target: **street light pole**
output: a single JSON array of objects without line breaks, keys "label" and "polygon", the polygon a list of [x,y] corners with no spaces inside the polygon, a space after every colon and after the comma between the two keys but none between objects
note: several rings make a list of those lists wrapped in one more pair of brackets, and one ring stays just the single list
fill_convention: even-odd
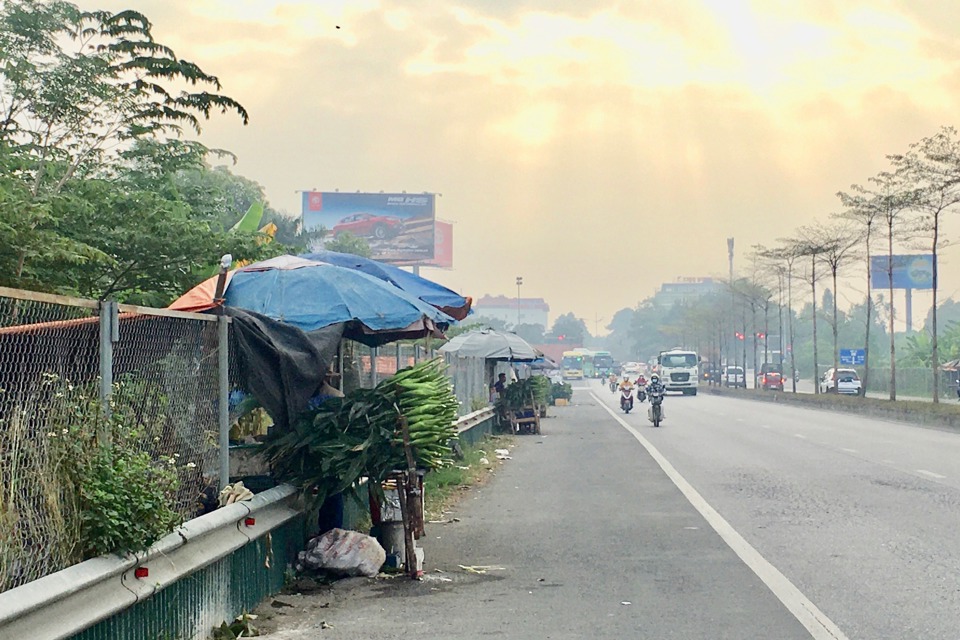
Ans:
[{"label": "street light pole", "polygon": [[519,327],[521,318],[521,301],[520,295],[521,286],[523,283],[523,278],[520,276],[516,277],[517,293],[517,327]]}]

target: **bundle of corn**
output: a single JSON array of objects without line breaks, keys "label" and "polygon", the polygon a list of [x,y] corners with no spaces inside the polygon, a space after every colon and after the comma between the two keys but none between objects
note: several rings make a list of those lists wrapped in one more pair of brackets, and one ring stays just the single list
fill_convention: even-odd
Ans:
[{"label": "bundle of corn", "polygon": [[345,491],[363,477],[368,477],[375,492],[390,471],[407,468],[400,417],[406,418],[413,456],[419,468],[436,468],[450,463],[449,440],[456,437],[457,402],[439,361],[428,361],[399,372],[373,389],[359,389],[342,398],[331,398],[318,407],[307,411],[286,432],[272,431],[265,442],[265,453],[278,479],[312,491],[315,501],[321,501],[330,495]]},{"label": "bundle of corn", "polygon": [[516,381],[507,386],[501,400],[503,407],[509,410],[516,410],[546,403],[549,396],[549,382],[544,376],[534,376],[529,378]]},{"label": "bundle of corn", "polygon": [[[436,359],[402,370],[377,386],[378,390],[393,398],[400,412],[407,420],[410,439],[418,465],[423,468],[438,468],[449,460],[451,452],[447,442],[458,435],[455,425],[459,411],[459,404],[453,392],[453,388],[449,380],[444,374],[442,360]],[[394,445],[403,446],[402,434],[397,434],[394,439]]]},{"label": "bundle of corn", "polygon": [[537,404],[541,406],[548,404],[550,400],[551,390],[551,384],[548,378],[542,375],[536,375],[530,378],[534,398]]}]

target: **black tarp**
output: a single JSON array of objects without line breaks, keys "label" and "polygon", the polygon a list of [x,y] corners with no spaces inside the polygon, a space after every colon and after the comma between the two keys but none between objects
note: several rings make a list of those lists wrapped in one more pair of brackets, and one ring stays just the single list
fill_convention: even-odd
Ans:
[{"label": "black tarp", "polygon": [[308,402],[320,388],[335,356],[345,327],[339,324],[308,332],[257,313],[226,306],[223,312],[232,318],[231,348],[237,354],[241,381],[246,390],[254,395],[279,428],[285,428],[308,406]]}]

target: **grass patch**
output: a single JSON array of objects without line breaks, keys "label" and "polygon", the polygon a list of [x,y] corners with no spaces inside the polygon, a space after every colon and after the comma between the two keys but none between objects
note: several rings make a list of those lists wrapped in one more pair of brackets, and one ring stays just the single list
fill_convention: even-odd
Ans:
[{"label": "grass patch", "polygon": [[[515,445],[513,436],[496,435],[487,437],[470,447],[464,448],[464,460],[455,461],[454,465],[431,471],[424,477],[425,520],[441,520],[445,511],[454,504],[466,489],[483,484],[498,466],[494,449],[510,449]],[[480,462],[484,457],[490,463],[485,465]]]}]

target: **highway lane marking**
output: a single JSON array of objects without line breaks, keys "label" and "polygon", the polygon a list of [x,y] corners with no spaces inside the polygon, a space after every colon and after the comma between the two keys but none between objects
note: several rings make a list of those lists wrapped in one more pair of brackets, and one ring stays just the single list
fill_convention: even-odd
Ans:
[{"label": "highway lane marking", "polygon": [[785,576],[767,560],[734,529],[642,434],[629,424],[591,392],[595,400],[604,409],[641,444],[693,506],[737,555],[758,577],[808,631],[815,640],[848,640],[847,636]]},{"label": "highway lane marking", "polygon": [[800,439],[807,439],[805,435],[799,434],[794,434],[794,436]]},{"label": "highway lane marking", "polygon": [[842,448],[839,450],[849,453],[855,453],[859,452],[855,449],[849,448]]},{"label": "highway lane marking", "polygon": [[936,479],[945,479],[947,476],[933,472],[921,469],[917,469],[916,472],[922,475]]}]

